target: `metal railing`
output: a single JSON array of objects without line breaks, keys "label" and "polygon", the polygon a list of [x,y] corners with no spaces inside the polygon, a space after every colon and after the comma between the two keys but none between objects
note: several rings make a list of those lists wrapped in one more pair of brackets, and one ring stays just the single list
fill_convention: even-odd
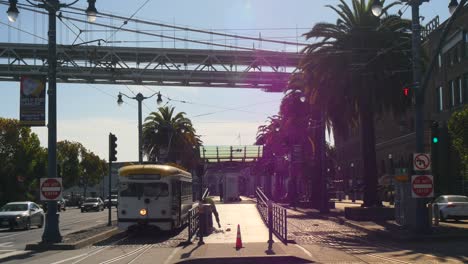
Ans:
[{"label": "metal railing", "polygon": [[196,235],[199,229],[199,207],[198,205],[189,210],[188,234],[188,242],[190,242],[193,236]]},{"label": "metal railing", "polygon": [[257,208],[263,220],[269,229],[270,236],[269,243],[271,248],[272,238],[270,233],[274,233],[283,243],[287,244],[287,213],[286,208],[278,205],[270,200],[263,192],[259,187],[256,191],[257,204]]},{"label": "metal railing", "polygon": [[[196,235],[199,230],[200,224],[199,225],[200,217],[200,213],[199,208],[200,210],[200,205],[197,205],[188,211],[188,240],[186,241],[190,242],[194,235]],[[204,199],[209,196],[209,191],[207,187],[203,193],[202,198],[203,199]]]}]

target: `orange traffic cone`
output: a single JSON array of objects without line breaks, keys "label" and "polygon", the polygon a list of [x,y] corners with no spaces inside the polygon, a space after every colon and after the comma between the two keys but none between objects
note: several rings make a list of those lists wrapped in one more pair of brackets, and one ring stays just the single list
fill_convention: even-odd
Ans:
[{"label": "orange traffic cone", "polygon": [[240,229],[240,225],[238,223],[237,231],[236,246],[236,250],[238,250],[242,248],[242,242]]}]

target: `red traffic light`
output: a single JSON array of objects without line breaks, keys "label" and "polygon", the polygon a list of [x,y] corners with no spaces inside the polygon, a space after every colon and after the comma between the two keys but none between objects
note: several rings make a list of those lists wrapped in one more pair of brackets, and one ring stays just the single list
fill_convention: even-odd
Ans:
[{"label": "red traffic light", "polygon": [[403,93],[405,97],[408,97],[409,96],[410,88],[406,87],[404,88],[403,89]]}]

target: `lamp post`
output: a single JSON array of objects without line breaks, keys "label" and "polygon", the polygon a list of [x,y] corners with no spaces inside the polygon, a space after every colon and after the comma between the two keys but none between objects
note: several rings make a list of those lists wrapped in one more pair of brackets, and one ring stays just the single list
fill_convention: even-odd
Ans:
[{"label": "lamp post", "polygon": [[162,97],[160,93],[161,92],[157,92],[148,97],[143,96],[140,92],[135,97],[131,97],[123,93],[119,92],[118,99],[117,101],[118,105],[122,105],[123,101],[122,96],[124,96],[130,99],[132,99],[137,100],[138,104],[138,151],[139,163],[142,164],[143,162],[142,140],[142,102],[146,99],[152,98],[153,96],[157,95],[157,103],[159,106],[162,102]]},{"label": "lamp post", "polygon": [[[45,9],[48,13],[49,22],[48,27],[48,95],[48,155],[48,176],[51,178],[57,178],[57,157],[56,153],[57,145],[57,115],[56,106],[57,102],[56,95],[56,69],[57,65],[56,46],[56,14],[61,8],[68,7],[79,1],[76,0],[70,4],[61,4],[59,0],[43,0],[41,4],[36,4],[28,0],[25,0],[30,4],[36,7]],[[47,206],[48,208],[44,231],[42,238],[42,242],[47,243],[56,243],[62,240],[58,224],[57,201],[49,201]],[[19,11],[17,7],[18,0],[9,0],[9,7],[7,11],[8,18],[10,22],[15,22],[19,15]],[[95,6],[96,0],[88,0],[89,7],[86,11],[90,23],[95,20],[97,13]],[[94,15],[94,20],[89,18]]]},{"label": "lamp post", "polygon": [[[429,0],[402,0],[412,7],[412,50],[413,72],[413,84],[415,95],[415,124],[416,146],[416,153],[424,153],[424,118],[423,114],[424,98],[424,92],[431,69],[434,63],[434,58],[431,62],[429,69],[422,80],[421,59],[421,37],[420,12],[420,6],[425,2],[429,2]],[[416,202],[416,214],[411,225],[415,232],[420,233],[429,233],[431,230],[428,212],[425,205],[426,201],[423,199],[418,199]],[[382,13],[383,8],[380,0],[374,0],[372,7],[372,11],[374,15],[379,17]],[[456,10],[460,8],[457,0],[451,0],[448,7],[451,14],[454,14]],[[449,27],[446,25],[446,31],[442,33],[440,42],[435,55],[439,54],[442,42],[446,35]],[[462,0],[460,6],[464,6],[467,1],[466,0]]]}]

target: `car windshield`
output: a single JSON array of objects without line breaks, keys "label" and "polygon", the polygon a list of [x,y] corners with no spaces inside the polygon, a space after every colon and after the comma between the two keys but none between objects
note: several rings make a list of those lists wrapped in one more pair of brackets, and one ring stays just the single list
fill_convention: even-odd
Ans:
[{"label": "car windshield", "polygon": [[448,202],[464,202],[468,203],[468,197],[460,196],[451,196],[450,198],[450,196],[447,198]]},{"label": "car windshield", "polygon": [[122,183],[120,186],[120,195],[123,197],[138,197],[142,196],[151,197],[163,197],[169,195],[168,188],[168,183],[157,182],[159,183]]},{"label": "car windshield", "polygon": [[28,205],[26,204],[8,204],[4,206],[0,209],[0,212],[9,212],[22,211],[26,211],[28,209]]},{"label": "car windshield", "polygon": [[86,199],[85,202],[86,203],[94,203],[98,202],[98,199],[96,198],[88,198],[90,199]]}]

